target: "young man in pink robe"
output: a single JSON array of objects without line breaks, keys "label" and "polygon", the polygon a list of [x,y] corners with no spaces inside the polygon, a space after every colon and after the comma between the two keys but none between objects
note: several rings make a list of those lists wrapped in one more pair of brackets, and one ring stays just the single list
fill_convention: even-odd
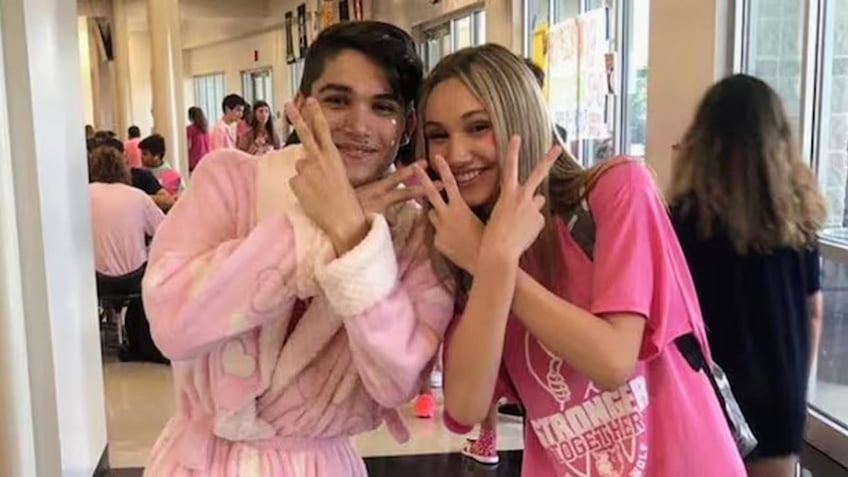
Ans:
[{"label": "young man in pink robe", "polygon": [[452,299],[435,273],[424,242],[422,213],[414,198],[424,195],[420,186],[402,187],[420,163],[392,172],[393,162],[408,145],[414,126],[414,104],[422,79],[422,65],[410,36],[394,26],[374,21],[339,24],[324,31],[309,48],[300,94],[286,110],[303,143],[257,158],[235,151],[213,151],[195,170],[191,186],[161,225],[153,244],[143,288],[145,304],[156,344],[173,362],[178,409],[155,445],[145,475],[153,477],[186,476],[248,477],[253,476],[365,477],[364,465],[348,438],[386,423],[398,441],[409,437],[396,409],[416,395],[453,312]]}]

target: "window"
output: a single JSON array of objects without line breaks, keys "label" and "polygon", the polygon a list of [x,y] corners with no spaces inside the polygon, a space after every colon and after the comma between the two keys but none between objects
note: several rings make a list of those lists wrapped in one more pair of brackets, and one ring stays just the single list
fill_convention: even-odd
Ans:
[{"label": "window", "polygon": [[828,217],[826,228],[821,234],[822,266],[822,290],[824,294],[823,334],[809,388],[808,439],[813,446],[831,451],[829,456],[844,465],[848,464],[848,453],[845,446],[848,427],[848,338],[848,3],[841,0],[737,0],[741,6],[737,11],[735,38],[741,39],[735,55],[742,70],[767,81],[781,96],[802,148],[802,153],[810,160],[827,203]]},{"label": "window", "polygon": [[[821,61],[820,69],[822,73],[818,86],[818,107],[815,148],[821,187],[827,201],[829,214],[828,227],[833,228],[848,228],[848,186],[848,176],[848,96],[848,5],[843,2],[827,2],[825,7],[822,43],[819,49]],[[840,236],[839,239],[848,245],[848,241]]]},{"label": "window", "polygon": [[206,75],[193,77],[194,95],[194,104],[202,109],[211,123],[217,120],[223,113],[222,109],[222,104],[225,93],[225,77],[223,73]]},{"label": "window", "polygon": [[299,58],[295,63],[289,64],[289,92],[290,97],[294,98],[297,94],[299,90],[302,77],[303,73],[303,66],[304,60]]},{"label": "window", "polygon": [[644,156],[646,147],[648,56],[649,20],[649,0],[627,0],[625,4],[625,24],[628,50],[622,59],[622,68],[624,72],[624,79],[622,83],[623,109],[623,128],[622,153],[639,157]]},{"label": "window", "polygon": [[[811,146],[814,165],[817,171],[820,185],[828,206],[828,228],[823,234],[822,249],[824,257],[822,271],[822,287],[825,301],[822,337],[815,370],[815,378],[811,379],[810,402],[814,409],[832,420],[832,426],[848,430],[848,407],[845,402],[848,395],[848,211],[845,206],[848,195],[848,162],[848,59],[848,3],[824,1],[818,5],[821,9],[811,25],[816,31],[816,60],[809,61],[819,75],[815,80],[814,108]],[[844,465],[848,456],[836,456]]]},{"label": "window", "polygon": [[452,52],[452,44],[450,26],[449,24],[444,24],[436,28],[428,30],[424,32],[424,40],[423,47],[425,50],[422,55],[425,62],[425,70],[428,71],[432,70],[442,57],[446,56]]},{"label": "window", "polygon": [[455,50],[457,50],[472,46],[474,43],[474,38],[472,28],[472,20],[471,16],[465,16],[454,21],[455,41]]},{"label": "window", "polygon": [[259,70],[242,72],[242,86],[243,96],[246,101],[251,104],[259,100],[262,100],[273,106],[273,78],[271,68]]},{"label": "window", "polygon": [[602,5],[606,2],[569,0],[553,0],[551,16],[554,20],[547,34],[547,87],[549,106],[554,122],[565,128],[574,154],[584,165],[588,166],[613,154],[613,130],[615,126],[616,95],[612,94],[606,66],[606,56],[612,49],[612,37],[609,26],[611,10]]},{"label": "window", "polygon": [[805,28],[804,2],[797,0],[750,0],[747,38],[743,39],[743,67],[745,72],[758,77],[769,83],[783,98],[787,112],[796,130],[800,131],[802,104],[803,51]]},{"label": "window", "polygon": [[475,11],[447,21],[434,27],[424,30],[422,34],[423,40],[420,47],[420,53],[425,63],[425,69],[429,73],[442,58],[459,49],[468,47],[481,45],[486,42],[486,20],[485,11]]}]

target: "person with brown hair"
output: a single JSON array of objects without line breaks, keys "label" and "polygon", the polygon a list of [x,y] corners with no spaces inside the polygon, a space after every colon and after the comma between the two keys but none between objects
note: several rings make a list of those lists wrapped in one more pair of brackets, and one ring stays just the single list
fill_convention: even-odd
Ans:
[{"label": "person with brown hair", "polygon": [[671,193],[672,218],[694,279],[715,360],[723,368],[759,444],[747,461],[749,476],[778,477],[794,475],[797,458],[802,448],[808,375],[817,352],[822,318],[822,295],[820,289],[820,257],[816,237],[826,217],[824,202],[813,174],[802,157],[779,96],[765,82],[747,75],[734,75],[719,82],[707,92],[678,150]]},{"label": "person with brown hair", "polygon": [[164,214],[146,193],[131,186],[131,173],[120,151],[108,144],[96,147],[89,155],[89,194],[98,295],[102,297],[119,295],[130,297],[125,320],[128,337],[127,359],[137,359],[161,362],[166,361],[152,343],[140,296],[142,278],[146,269],[147,255],[146,239],[153,236],[164,218]]},{"label": "person with brown hair", "polygon": [[262,155],[275,150],[281,149],[282,145],[282,141],[276,131],[270,106],[267,102],[261,100],[255,102],[253,106],[253,112],[249,128],[240,133],[237,146],[241,150],[253,155]]}]

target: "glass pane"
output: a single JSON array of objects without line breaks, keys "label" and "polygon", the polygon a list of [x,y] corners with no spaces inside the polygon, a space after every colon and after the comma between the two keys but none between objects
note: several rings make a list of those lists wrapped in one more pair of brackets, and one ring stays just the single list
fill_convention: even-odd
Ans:
[{"label": "glass pane", "polygon": [[818,137],[818,175],[821,187],[827,202],[829,214],[828,227],[834,228],[844,243],[848,243],[848,229],[844,230],[848,225],[848,188],[846,184],[848,180],[848,5],[844,2],[828,2],[825,14],[825,21],[822,72],[820,97],[822,101],[820,105]]},{"label": "glass pane", "polygon": [[564,20],[578,16],[580,14],[581,10],[580,6],[581,0],[553,0],[553,23],[558,23]]},{"label": "glass pane", "polygon": [[824,258],[822,269],[822,289],[824,296],[824,311],[822,327],[822,334],[815,372],[815,379],[812,383],[808,395],[812,405],[835,420],[844,423],[848,422],[848,402],[845,398],[848,393],[848,334],[848,263],[839,263]]},{"label": "glass pane", "polygon": [[625,123],[626,132],[624,148],[624,153],[640,157],[644,156],[646,144],[646,126],[647,98],[649,15],[650,0],[630,0],[628,26],[629,35],[625,49],[627,56],[626,86]]},{"label": "glass pane", "polygon": [[749,36],[747,40],[748,50],[745,71],[768,82],[783,98],[789,117],[797,133],[802,109],[801,89],[803,60],[804,11],[803,2],[796,0],[751,0]]},{"label": "glass pane", "polygon": [[456,37],[456,41],[455,45],[457,50],[468,47],[473,46],[474,42],[472,31],[472,20],[470,15],[455,20],[454,25]]},{"label": "glass pane", "polygon": [[526,51],[532,55],[532,50],[534,31],[538,28],[544,25],[548,25],[549,21],[548,15],[550,6],[550,0],[526,0],[525,4],[527,13],[527,25],[525,25],[525,33]]},{"label": "glass pane", "polygon": [[452,44],[452,40],[449,29],[446,29],[441,35],[441,57],[447,56],[449,54],[453,51]]},{"label": "glass pane", "polygon": [[479,11],[474,14],[475,28],[476,33],[475,44],[476,46],[482,45],[486,43],[486,16],[485,11]]}]

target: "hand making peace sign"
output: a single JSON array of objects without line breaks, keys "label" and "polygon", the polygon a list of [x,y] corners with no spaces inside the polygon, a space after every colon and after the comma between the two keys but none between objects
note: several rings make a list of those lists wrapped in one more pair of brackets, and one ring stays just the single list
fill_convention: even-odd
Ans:
[{"label": "hand making peace sign", "polygon": [[480,250],[485,246],[494,246],[518,259],[535,240],[544,225],[544,217],[541,212],[545,199],[535,193],[547,176],[551,167],[562,151],[558,146],[553,147],[537,165],[524,185],[518,183],[518,167],[521,140],[516,135],[510,142],[501,174],[502,178],[499,198],[485,227],[463,200],[455,179],[444,157],[436,156],[434,160],[448,196],[447,203],[430,179],[421,170],[417,173],[433,208],[428,216],[435,229],[435,247],[456,265],[473,274]]},{"label": "hand making peace sign", "polygon": [[290,185],[307,215],[328,235],[339,256],[356,246],[367,235],[368,229],[365,213],[349,180],[343,160],[332,139],[330,128],[315,98],[308,98],[302,113],[291,103],[287,104],[285,110],[288,117],[298,134],[307,156],[296,163],[297,175],[290,179]]},{"label": "hand making peace sign", "polygon": [[545,218],[541,211],[545,203],[545,197],[536,193],[538,189],[546,179],[553,165],[562,152],[560,146],[554,145],[536,165],[523,185],[519,183],[519,158],[521,138],[514,135],[510,141],[502,172],[502,180],[499,198],[489,218],[481,247],[488,249],[492,247],[505,253],[512,259],[518,260],[525,251],[534,243],[545,224]]}]

